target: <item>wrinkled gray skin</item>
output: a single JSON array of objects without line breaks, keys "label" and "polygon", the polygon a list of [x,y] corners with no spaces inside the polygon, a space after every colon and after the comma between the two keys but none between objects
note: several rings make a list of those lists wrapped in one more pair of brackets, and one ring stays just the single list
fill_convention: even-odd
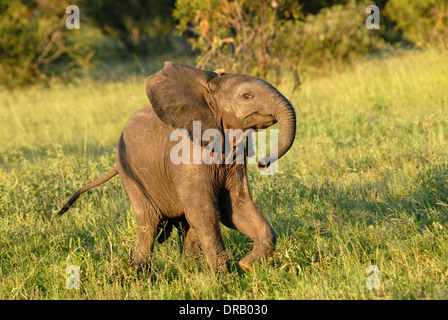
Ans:
[{"label": "wrinkled gray skin", "polygon": [[[174,128],[184,128],[192,135],[192,120],[201,121],[202,131],[209,128],[223,129],[264,129],[277,122],[279,126],[280,136],[278,146],[278,159],[286,153],[294,141],[296,124],[295,114],[290,102],[266,81],[243,75],[217,74],[174,63],[167,62],[162,70],[147,78],[147,93],[151,104],[137,112],[127,122],[119,142],[116,157],[116,167],[103,177],[80,189],[64,207],[59,214],[65,212],[81,193],[119,174],[133,206],[138,225],[134,262],[136,268],[146,267],[150,260],[156,237],[160,243],[168,238],[173,227],[180,229],[183,256],[189,254],[195,256],[202,250],[211,269],[217,272],[225,271],[228,266],[228,258],[221,235],[220,222],[245,234],[253,240],[253,250],[238,263],[246,271],[252,264],[269,256],[275,249],[276,237],[270,225],[252,200],[246,176],[246,164],[173,164],[170,159],[170,150],[178,141],[170,141],[170,135]],[[262,168],[269,166],[275,160],[268,155],[257,164]],[[191,151],[194,144],[190,141]]]}]

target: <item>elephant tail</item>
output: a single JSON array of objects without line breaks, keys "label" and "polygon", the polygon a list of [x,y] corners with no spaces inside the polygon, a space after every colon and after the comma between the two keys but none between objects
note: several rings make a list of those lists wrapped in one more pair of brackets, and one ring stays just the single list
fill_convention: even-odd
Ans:
[{"label": "elephant tail", "polygon": [[106,174],[100,178],[88,184],[77,191],[74,194],[68,201],[68,202],[63,205],[62,209],[58,212],[58,216],[62,216],[65,212],[69,210],[69,209],[81,194],[107,181],[113,177],[118,174],[118,172],[116,168],[114,168]]}]

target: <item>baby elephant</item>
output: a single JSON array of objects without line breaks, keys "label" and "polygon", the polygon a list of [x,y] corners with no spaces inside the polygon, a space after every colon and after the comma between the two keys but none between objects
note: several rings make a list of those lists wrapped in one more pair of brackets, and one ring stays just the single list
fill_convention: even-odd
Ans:
[{"label": "baby elephant", "polygon": [[[171,62],[166,62],[163,69],[147,78],[146,91],[151,104],[136,112],[127,122],[118,144],[115,167],[104,176],[78,190],[62,208],[59,215],[67,211],[79,195],[119,174],[133,206],[138,226],[136,244],[134,252],[134,266],[139,269],[149,266],[155,239],[161,243],[169,237],[174,226],[179,230],[182,243],[182,254],[196,255],[202,250],[211,269],[217,272],[226,271],[228,267],[228,256],[225,249],[220,228],[220,222],[245,234],[253,240],[253,250],[238,263],[243,270],[248,270],[252,264],[269,256],[275,249],[276,237],[270,225],[252,200],[247,180],[246,169],[245,155],[253,149],[241,142],[241,136],[229,139],[229,133],[262,130],[278,122],[280,137],[277,145],[258,162],[259,168],[265,168],[289,151],[295,138],[296,116],[291,103],[271,85],[265,81],[241,74],[218,74]],[[205,146],[202,140],[210,140],[212,135],[213,141]]]}]

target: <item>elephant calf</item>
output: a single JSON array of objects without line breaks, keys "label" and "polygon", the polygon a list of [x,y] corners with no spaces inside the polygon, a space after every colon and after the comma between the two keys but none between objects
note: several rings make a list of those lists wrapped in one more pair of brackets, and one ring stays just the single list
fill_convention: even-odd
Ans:
[{"label": "elephant calf", "polygon": [[[270,225],[252,200],[247,180],[245,163],[224,161],[225,153],[220,146],[226,144],[218,139],[214,148],[206,150],[218,161],[194,162],[186,161],[173,163],[171,155],[176,142],[172,138],[173,130],[177,129],[186,140],[190,150],[204,151],[205,146],[195,141],[194,121],[200,121],[201,137],[210,129],[223,133],[223,137],[230,130],[262,130],[277,122],[279,126],[280,136],[278,143],[257,165],[261,168],[265,168],[285,154],[292,145],[295,137],[296,121],[294,109],[288,100],[267,82],[246,75],[234,74],[218,74],[171,62],[166,62],[163,69],[147,78],[146,91],[151,104],[136,112],[126,124],[118,144],[115,167],[106,175],[78,190],[62,208],[59,215],[67,211],[80,194],[119,174],[133,206],[138,226],[136,244],[134,252],[134,267],[141,268],[149,263],[156,238],[162,243],[170,234],[173,227],[179,228],[182,243],[182,253],[196,255],[202,250],[211,269],[218,272],[228,269],[228,259],[220,229],[220,222],[245,234],[253,240],[253,250],[238,263],[244,271],[254,263],[270,255],[275,249],[276,237]],[[238,151],[232,138],[231,146],[233,154]]]}]

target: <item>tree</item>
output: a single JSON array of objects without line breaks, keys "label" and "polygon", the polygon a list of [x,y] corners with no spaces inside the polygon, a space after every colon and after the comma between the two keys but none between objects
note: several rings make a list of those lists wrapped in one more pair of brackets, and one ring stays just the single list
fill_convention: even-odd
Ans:
[{"label": "tree", "polygon": [[289,54],[291,50],[276,41],[280,33],[284,31],[287,24],[299,24],[302,16],[296,1],[282,0],[265,1],[247,0],[177,0],[174,16],[179,22],[178,28],[183,34],[188,32],[192,35],[189,39],[193,49],[199,50],[200,54],[197,63],[197,67],[220,67],[226,72],[250,74],[264,79],[269,78],[275,85],[280,82],[279,70],[286,66],[283,63],[293,60]]},{"label": "tree", "polygon": [[[181,32],[190,34],[189,41],[194,49],[199,51],[197,67],[221,68],[226,72],[250,74],[267,80],[277,85],[289,74],[292,78],[292,93],[301,84],[301,71],[308,67],[317,67],[323,69],[349,61],[358,56],[364,55],[384,47],[384,43],[379,32],[368,30],[365,26],[365,4],[355,0],[333,1],[318,1],[317,14],[303,14],[303,8],[295,1],[287,0],[258,1],[254,0],[177,0],[174,16],[179,21],[178,28]],[[343,2],[347,4],[333,4],[333,2]]]},{"label": "tree", "polygon": [[156,51],[161,47],[165,46],[169,43],[169,38],[174,28],[171,15],[175,0],[160,1],[154,0],[130,0],[126,1],[116,0],[84,0],[81,4],[82,9],[94,24],[104,32],[119,39],[128,52],[145,54],[152,51]]},{"label": "tree", "polygon": [[404,39],[413,43],[420,47],[431,46],[448,46],[448,0],[417,0],[413,1],[395,0],[389,0],[386,4],[384,13],[389,19],[395,23],[395,28],[402,32]]},{"label": "tree", "polygon": [[65,21],[68,16],[65,11],[66,7],[70,4],[76,4],[78,1],[68,0],[53,2],[54,1],[32,0],[28,1],[0,0],[0,10],[2,19],[0,21],[0,84],[10,87],[21,85],[45,78],[51,73],[51,66],[65,57],[73,66],[87,64],[92,55],[85,42],[69,42],[70,31],[66,29]]}]

